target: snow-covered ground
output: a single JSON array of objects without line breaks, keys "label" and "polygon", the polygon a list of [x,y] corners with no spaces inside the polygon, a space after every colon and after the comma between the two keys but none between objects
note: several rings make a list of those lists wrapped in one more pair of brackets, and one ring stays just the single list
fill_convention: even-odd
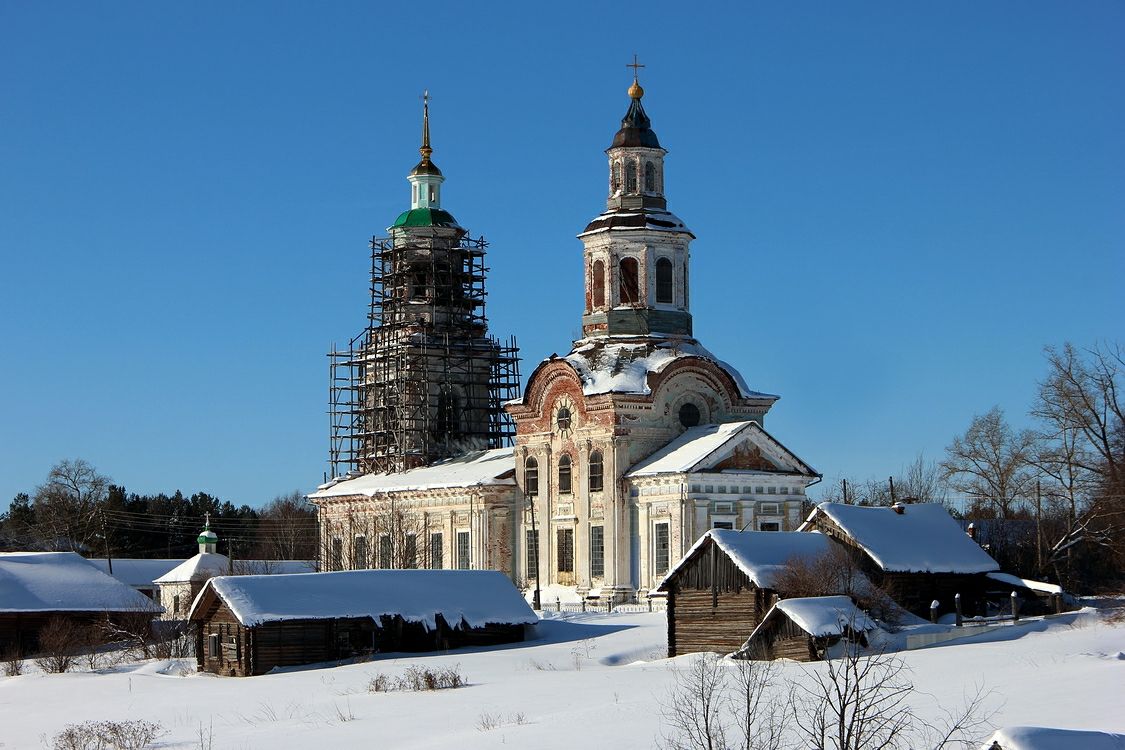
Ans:
[{"label": "snow-covered ground", "polygon": [[[673,670],[691,656],[666,660],[664,614],[548,614],[535,640],[516,645],[435,655],[383,656],[364,663],[296,670],[254,678],[223,678],[195,673],[192,662],[137,662],[90,672],[49,675],[34,670],[17,677],[0,677],[0,748],[47,748],[51,737],[67,724],[99,719],[155,721],[169,730],[158,745],[165,748],[301,749],[331,747],[489,748],[501,746],[548,748],[649,748],[662,746],[661,706],[673,682]],[[1125,627],[1090,610],[1007,628],[936,647],[902,653],[918,690],[916,709],[925,716],[935,716],[942,706],[956,708],[977,683],[992,689],[1002,704],[992,722],[996,727],[1030,725],[1125,732]],[[456,665],[468,681],[468,687],[427,693],[369,693],[366,686],[376,673],[396,677],[413,665],[443,669]],[[814,666],[784,663],[781,668],[795,678]]]}]

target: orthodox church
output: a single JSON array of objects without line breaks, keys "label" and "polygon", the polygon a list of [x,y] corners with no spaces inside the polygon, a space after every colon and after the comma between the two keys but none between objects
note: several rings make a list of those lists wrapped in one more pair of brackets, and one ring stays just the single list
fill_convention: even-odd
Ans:
[{"label": "orthodox church", "polygon": [[[582,230],[585,300],[580,338],[566,356],[551,356],[533,369],[524,392],[495,402],[504,412],[477,416],[514,425],[514,446],[460,443],[460,454],[417,462],[359,463],[309,496],[320,512],[324,569],[387,567],[491,568],[504,571],[523,587],[541,586],[566,599],[588,596],[623,602],[652,589],[701,535],[711,528],[781,530],[797,528],[806,487],[820,480],[817,472],[764,429],[765,415],[779,397],[751,389],[735,369],[712,354],[695,338],[690,309],[690,245],[695,236],[668,208],[664,175],[665,154],[642,103],[645,92],[634,75],[627,111],[607,151],[607,208]],[[471,426],[472,415],[462,412],[451,418],[449,402],[429,399],[430,435],[448,447],[448,431],[497,435]],[[431,210],[428,221],[450,223],[452,218],[424,188]],[[411,173],[413,203],[418,204],[418,186],[434,182]],[[372,361],[383,354],[370,348],[357,359]],[[428,108],[424,115],[424,149],[429,149]],[[504,354],[492,351],[483,360],[504,363]],[[436,393],[465,391],[438,384]],[[373,409],[360,399],[360,416]],[[376,554],[368,555],[369,539],[374,540]]]}]

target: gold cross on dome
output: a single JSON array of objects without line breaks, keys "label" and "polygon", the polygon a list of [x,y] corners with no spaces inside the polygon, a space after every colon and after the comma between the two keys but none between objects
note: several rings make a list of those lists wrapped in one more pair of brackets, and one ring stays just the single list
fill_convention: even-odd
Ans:
[{"label": "gold cross on dome", "polygon": [[205,528],[209,528],[210,518],[210,514],[209,512],[205,512]]},{"label": "gold cross on dome", "polygon": [[428,92],[428,88],[422,93],[424,94],[420,97],[424,102],[427,106],[429,101],[430,101],[431,97]]},{"label": "gold cross on dome", "polygon": [[635,81],[638,77],[638,69],[646,66],[638,63],[638,56],[634,54],[634,62],[625,66],[633,68]]}]

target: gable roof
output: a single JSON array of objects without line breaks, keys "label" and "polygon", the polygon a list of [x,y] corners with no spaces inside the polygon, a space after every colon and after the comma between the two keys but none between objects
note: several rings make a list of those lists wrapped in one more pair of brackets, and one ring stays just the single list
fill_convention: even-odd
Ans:
[{"label": "gable roof", "polygon": [[129,586],[102,572],[75,552],[15,552],[0,554],[0,612],[160,612],[163,608]]},{"label": "gable roof", "polygon": [[773,617],[784,615],[804,631],[815,637],[843,636],[849,629],[855,632],[864,632],[876,629],[878,625],[866,614],[857,607],[851,598],[845,595],[833,596],[805,597],[779,600],[770,610],[743,647],[748,646],[750,641],[766,624]]},{"label": "gable roof", "polygon": [[340,572],[216,577],[209,580],[192,605],[189,620],[203,620],[214,597],[220,597],[243,626],[252,627],[263,623],[292,620],[372,617],[377,623],[380,617],[397,615],[409,622],[422,622],[427,629],[435,629],[438,614],[453,628],[463,621],[470,627],[481,627],[487,624],[532,624],[539,619],[507,576],[498,571],[436,570],[358,570]]},{"label": "gable roof", "polygon": [[657,590],[666,590],[672,578],[711,541],[759,588],[774,588],[776,575],[794,558],[814,559],[830,552],[833,542],[827,537],[818,533],[752,531],[738,531],[719,529],[712,529],[705,533],[657,586]]},{"label": "gable roof", "polygon": [[899,505],[901,514],[892,507],[860,506],[826,502],[818,505],[800,529],[807,530],[816,528],[818,516],[823,516],[830,520],[868,554],[882,570],[890,572],[920,572],[969,574],[996,571],[1000,567],[986,552],[963,532],[960,526],[942,505],[928,503]]},{"label": "gable roof", "polygon": [[231,561],[227,556],[217,553],[199,553],[166,573],[155,579],[153,583],[178,583],[204,580],[212,576],[223,575],[230,572]]},{"label": "gable roof", "polygon": [[820,476],[814,469],[784,446],[771,435],[756,421],[741,421],[729,423],[701,425],[687,429],[674,440],[648,457],[633,465],[625,475],[631,477],[647,476],[666,473],[681,473],[705,470],[730,457],[738,446],[748,442],[761,450],[764,456],[779,467],[776,473],[798,474],[810,477]]},{"label": "gable roof", "polygon": [[473,452],[434,464],[397,473],[379,474],[366,474],[355,478],[338,480],[321,485],[309,498],[324,498],[351,495],[374,495],[392,492],[491,485],[514,485],[515,462],[512,447]]}]

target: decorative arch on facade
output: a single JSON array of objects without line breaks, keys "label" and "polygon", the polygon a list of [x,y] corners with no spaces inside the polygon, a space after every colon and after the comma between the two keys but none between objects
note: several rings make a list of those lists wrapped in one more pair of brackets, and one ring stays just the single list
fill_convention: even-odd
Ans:
[{"label": "decorative arch on facade", "polygon": [[[683,357],[670,364],[658,373],[650,376],[650,385],[654,402],[662,401],[677,410],[673,417],[678,419],[678,407],[692,395],[698,396],[694,401],[698,407],[707,405],[700,403],[702,395],[697,393],[698,389],[687,388],[683,395],[673,396],[669,392],[681,378],[694,378],[709,388],[721,402],[718,406],[720,411],[728,411],[742,399],[738,386],[726,370],[709,360],[697,357]],[[701,410],[701,423],[713,422],[718,415],[709,408]]]},{"label": "decorative arch on facade", "polygon": [[[534,370],[529,378],[527,388],[524,394],[523,405],[539,415],[544,415],[548,401],[554,403],[556,393],[561,391],[582,393],[582,382],[572,365],[562,358],[553,358],[543,362]],[[581,416],[585,418],[585,406],[581,397],[573,399],[574,405]]]}]

